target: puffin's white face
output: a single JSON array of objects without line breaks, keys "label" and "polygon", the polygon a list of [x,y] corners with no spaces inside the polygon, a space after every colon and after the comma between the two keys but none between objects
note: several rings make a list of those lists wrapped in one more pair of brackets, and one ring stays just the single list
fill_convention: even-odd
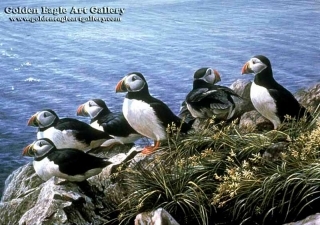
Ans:
[{"label": "puffin's white face", "polygon": [[23,153],[23,155],[38,158],[43,156],[52,150],[54,147],[50,142],[44,139],[40,139],[36,141],[24,148]]},{"label": "puffin's white face", "polygon": [[252,58],[243,66],[242,70],[242,74],[246,74],[251,73],[257,74],[261,72],[268,67],[259,59],[257,58]]},{"label": "puffin's white face", "polygon": [[207,83],[214,84],[220,81],[221,81],[220,74],[218,73],[219,72],[210,68],[209,67],[206,71],[205,76],[204,74],[203,78]]},{"label": "puffin's white face", "polygon": [[97,116],[103,109],[103,108],[98,105],[95,101],[91,100],[90,100],[84,104],[84,110],[88,113],[91,118],[93,118]]},{"label": "puffin's white face", "polygon": [[55,115],[48,111],[42,111],[37,113],[36,118],[38,122],[38,124],[40,128],[43,128],[51,126],[56,118],[56,115]]},{"label": "puffin's white face", "polygon": [[136,74],[130,74],[125,78],[124,83],[126,87],[128,92],[136,92],[141,90],[145,86],[145,82],[141,77]]},{"label": "puffin's white face", "polygon": [[33,148],[32,146],[35,156],[36,157],[40,157],[46,154],[52,149],[54,148],[54,146],[46,140],[38,140],[33,143]]}]

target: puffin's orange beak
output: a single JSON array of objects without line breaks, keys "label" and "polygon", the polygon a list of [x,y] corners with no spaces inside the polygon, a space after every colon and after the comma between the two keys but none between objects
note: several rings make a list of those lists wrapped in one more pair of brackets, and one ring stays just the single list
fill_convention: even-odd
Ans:
[{"label": "puffin's orange beak", "polygon": [[241,73],[243,74],[241,75],[246,74],[252,73],[254,72],[250,69],[249,65],[249,61],[247,62],[246,62],[242,68]]},{"label": "puffin's orange beak", "polygon": [[22,155],[24,156],[28,156],[33,157],[34,155],[32,150],[33,148],[33,144],[34,143],[30,144],[23,149]]},{"label": "puffin's orange beak", "polygon": [[116,88],[116,93],[121,92],[126,92],[127,90],[126,86],[125,88],[125,83],[124,82],[125,78],[122,79],[117,83]]},{"label": "puffin's orange beak", "polygon": [[216,83],[222,80],[221,79],[219,72],[216,70],[212,70],[214,71],[215,79]]},{"label": "puffin's orange beak", "polygon": [[36,128],[39,124],[37,118],[37,113],[35,113],[35,114],[31,116],[31,117],[28,121],[27,126],[36,126]]},{"label": "puffin's orange beak", "polygon": [[86,116],[86,112],[85,109],[84,104],[83,104],[79,106],[77,110],[77,116]]}]

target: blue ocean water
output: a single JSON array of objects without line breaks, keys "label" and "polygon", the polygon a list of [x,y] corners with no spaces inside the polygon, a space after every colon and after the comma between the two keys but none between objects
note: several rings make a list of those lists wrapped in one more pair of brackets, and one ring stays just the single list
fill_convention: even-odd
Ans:
[{"label": "blue ocean water", "polygon": [[[76,108],[90,98],[102,98],[113,111],[120,111],[124,95],[115,93],[115,84],[126,74],[133,71],[141,71],[148,81],[151,94],[163,100],[177,114],[180,104],[192,86],[192,75],[196,69],[207,66],[215,68],[222,74],[222,85],[228,86],[238,78],[252,79],[252,76],[241,76],[241,67],[251,57],[258,54],[264,54],[271,60],[275,78],[292,92],[308,87],[320,80],[320,2],[312,0],[255,1],[254,3],[242,0],[231,1],[193,0],[147,0],[140,2],[129,0],[115,0],[102,3],[96,0],[90,1],[68,1],[56,0],[48,1],[32,0],[24,1],[0,1],[0,75],[0,193],[2,193],[5,179],[12,171],[31,160],[21,156],[22,148],[36,139],[36,129],[26,126],[28,118],[35,112],[44,108],[50,108],[56,111],[60,117],[76,117]],[[51,7],[63,7],[69,10],[73,7],[103,7],[126,8],[121,18],[121,22],[64,22],[10,22],[8,17],[34,17],[39,15],[16,15],[4,13],[5,7],[20,7],[32,8]],[[117,15],[95,15],[97,17],[120,17]],[[66,15],[69,16],[88,16],[93,15],[89,13],[85,15]]]}]

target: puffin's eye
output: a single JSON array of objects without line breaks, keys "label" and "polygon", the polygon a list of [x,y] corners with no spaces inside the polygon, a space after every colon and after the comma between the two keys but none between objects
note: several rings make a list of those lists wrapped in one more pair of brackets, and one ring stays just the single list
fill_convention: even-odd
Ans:
[{"label": "puffin's eye", "polygon": [[88,104],[90,108],[92,105],[92,104],[89,100]]},{"label": "puffin's eye", "polygon": [[132,81],[138,80],[137,79],[134,75],[132,78]]},{"label": "puffin's eye", "polygon": [[39,147],[42,147],[43,145],[41,141],[39,143]]},{"label": "puffin's eye", "polygon": [[43,114],[45,118],[46,116],[47,118],[48,114],[46,112]]}]

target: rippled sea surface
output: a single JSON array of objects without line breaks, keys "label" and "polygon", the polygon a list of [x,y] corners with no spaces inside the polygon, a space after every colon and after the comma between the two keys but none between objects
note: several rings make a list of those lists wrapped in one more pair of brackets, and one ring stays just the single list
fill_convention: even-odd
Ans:
[{"label": "rippled sea surface", "polygon": [[[44,108],[50,108],[56,111],[60,117],[76,117],[77,106],[91,98],[102,98],[113,111],[120,111],[124,95],[115,93],[115,84],[126,74],[133,71],[141,71],[148,81],[151,94],[163,100],[177,114],[180,104],[192,86],[193,71],[201,67],[213,67],[221,73],[222,80],[221,84],[228,86],[238,78],[252,79],[252,76],[240,76],[241,67],[251,57],[258,54],[266,55],[271,61],[275,78],[292,92],[308,87],[320,80],[320,1],[308,0],[259,1],[251,2],[240,0],[233,1],[191,0],[146,0],[141,3],[131,0],[108,1],[104,3],[100,1],[63,1],[59,0],[45,1],[27,0],[7,1],[0,1],[0,161],[0,192],[2,193],[6,177],[14,170],[32,160],[21,156],[22,148],[36,139],[36,129],[26,126],[28,118],[35,112]],[[20,7],[32,8],[51,7],[63,7],[69,11],[72,7],[82,8],[103,7],[126,8],[122,16],[104,14],[58,15],[55,17],[70,16],[121,17],[121,22],[64,22],[10,22],[8,17],[34,17],[43,15],[31,15],[5,14],[5,7]]]}]

